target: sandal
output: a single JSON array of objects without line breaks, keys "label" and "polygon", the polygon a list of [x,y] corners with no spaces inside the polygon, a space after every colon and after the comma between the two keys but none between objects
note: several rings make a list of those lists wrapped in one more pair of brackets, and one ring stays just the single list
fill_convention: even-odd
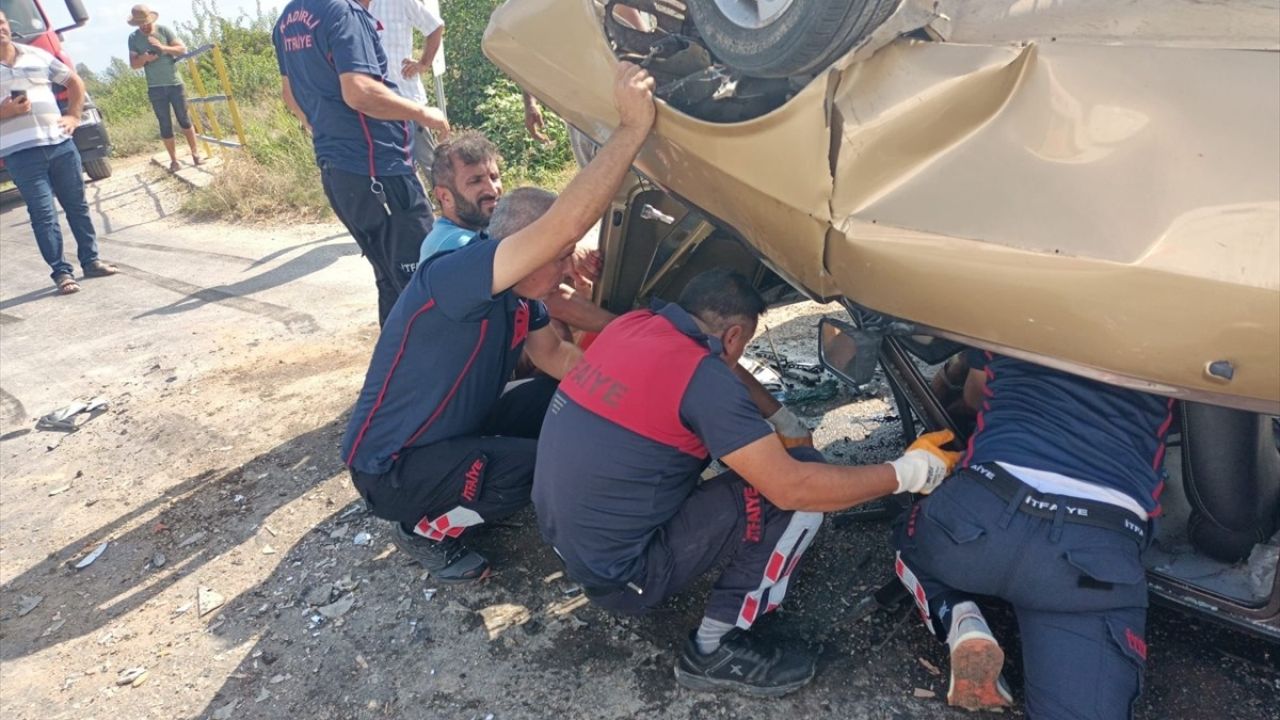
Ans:
[{"label": "sandal", "polygon": [[68,295],[76,293],[80,291],[81,287],[71,274],[59,274],[53,278],[59,294]]},{"label": "sandal", "polygon": [[172,160],[169,166],[169,170],[172,174],[178,172],[181,168],[180,163],[176,160]]},{"label": "sandal", "polygon": [[83,273],[86,278],[93,277],[105,277],[119,273],[118,267],[106,263],[100,260],[95,260],[83,267]]}]

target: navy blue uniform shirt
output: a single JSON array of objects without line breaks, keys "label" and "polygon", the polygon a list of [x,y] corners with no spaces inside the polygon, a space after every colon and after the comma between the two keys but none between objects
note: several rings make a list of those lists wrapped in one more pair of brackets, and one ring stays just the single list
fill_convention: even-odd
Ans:
[{"label": "navy blue uniform shirt", "polygon": [[339,77],[341,73],[353,72],[373,76],[394,90],[394,84],[386,80],[387,60],[377,35],[378,21],[354,0],[292,0],[285,7],[273,30],[272,38],[281,75],[288,77],[293,95],[311,125],[317,162],[346,172],[370,176],[411,174],[411,133],[407,122],[377,120],[357,112],[343,101]]},{"label": "navy blue uniform shirt", "polygon": [[417,270],[389,314],[374,349],[367,375],[342,443],[343,460],[351,469],[374,475],[388,472],[400,450],[477,433],[499,398],[516,365],[528,333],[544,327],[550,321],[543,303],[520,298],[509,290],[491,297],[494,256],[499,243],[482,234],[462,249],[438,256]]},{"label": "navy blue uniform shirt", "polygon": [[[604,587],[634,580],[651,537],[672,518],[696,487],[709,459],[722,457],[772,433],[744,386],[723,359],[705,349],[705,338],[684,309],[669,303],[657,313],[671,321],[677,332],[662,336],[628,331],[627,315],[612,322],[592,345],[577,368],[568,374],[553,398],[540,435],[532,497],[543,537],[559,551],[571,579]],[[565,389],[581,368],[600,369],[586,381],[593,390],[599,378],[611,375],[637,394],[640,402],[623,413],[642,414],[649,412],[679,426],[666,428],[640,422],[634,430],[623,426],[630,416],[617,423],[571,399]],[[635,378],[654,368],[663,376],[689,349],[678,346],[681,338],[693,338],[703,345],[701,361],[693,357],[691,374],[665,388],[661,382],[635,382]],[[682,430],[697,438],[699,445],[682,447],[678,437]],[[607,393],[599,409],[610,411]]]},{"label": "navy blue uniform shirt", "polygon": [[986,372],[986,394],[964,464],[998,461],[1058,474],[1124,492],[1153,516],[1159,515],[1159,497],[1163,489],[1162,472],[1166,436],[1172,422],[1173,400],[1100,383],[1027,362],[974,350],[968,354],[971,369]]}]

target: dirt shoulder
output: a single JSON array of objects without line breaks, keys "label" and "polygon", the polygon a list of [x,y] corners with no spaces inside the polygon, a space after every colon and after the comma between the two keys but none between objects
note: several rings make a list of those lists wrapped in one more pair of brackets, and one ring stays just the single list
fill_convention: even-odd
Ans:
[{"label": "dirt shoulder", "polygon": [[[824,646],[815,685],[779,702],[694,694],[676,688],[670,672],[680,641],[699,616],[702,591],[689,592],[652,617],[615,618],[590,607],[540,539],[528,511],[482,535],[476,542],[498,565],[494,578],[469,589],[438,588],[391,547],[385,524],[364,514],[337,457],[338,441],[376,335],[375,296],[370,269],[338,225],[254,228],[187,223],[173,216],[181,191],[144,164],[121,163],[114,178],[89,186],[104,257],[122,264],[121,277],[87,281],[79,296],[54,297],[20,203],[0,210],[0,390],[0,700],[5,718],[461,718],[967,718],[944,707],[946,656],[907,612],[851,619],[858,600],[891,578],[886,524],[832,516],[807,556],[793,597],[764,630]],[[1275,717],[1280,683],[1270,648],[1154,611],[1151,668],[1140,717]],[[829,457],[846,463],[883,461],[900,450],[898,419],[884,393],[857,399],[842,395],[803,407]],[[794,360],[813,362],[813,324],[824,309],[808,304],[770,313],[774,345]],[[111,407],[70,434],[34,430],[35,418],[80,397],[106,396]],[[1009,614],[996,611],[997,630],[1012,634]],[[105,551],[81,570],[74,566],[105,543]]]}]

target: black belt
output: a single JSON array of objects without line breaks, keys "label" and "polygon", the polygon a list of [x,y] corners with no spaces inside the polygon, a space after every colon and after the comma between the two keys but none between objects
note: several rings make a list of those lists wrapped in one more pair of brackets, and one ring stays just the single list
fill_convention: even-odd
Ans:
[{"label": "black belt", "polygon": [[995,463],[973,464],[960,471],[966,475],[977,480],[988,489],[1003,499],[1010,501],[1020,498],[1018,511],[1041,518],[1056,518],[1061,510],[1063,521],[1120,531],[1145,547],[1149,534],[1150,522],[1129,511],[1107,503],[1061,495],[1040,493]]}]

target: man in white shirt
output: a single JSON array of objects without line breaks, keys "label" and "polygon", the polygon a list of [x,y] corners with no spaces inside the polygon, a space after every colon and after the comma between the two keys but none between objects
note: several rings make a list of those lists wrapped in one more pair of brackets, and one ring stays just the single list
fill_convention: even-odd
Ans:
[{"label": "man in white shirt", "polygon": [[[444,27],[437,5],[433,2],[429,6],[421,0],[373,0],[369,5],[369,10],[381,23],[381,39],[388,61],[388,79],[394,83],[397,93],[404,98],[420,104],[430,104],[420,78],[421,74],[429,70],[441,45]],[[430,131],[421,125],[415,125],[413,152],[415,162],[425,176],[430,177],[436,142]],[[415,28],[425,35],[423,52],[415,58],[413,50],[413,32]]]},{"label": "man in white shirt", "polygon": [[[96,236],[85,197],[82,162],[72,137],[80,121],[85,95],[84,83],[72,69],[41,48],[13,43],[11,29],[5,13],[0,10],[0,157],[26,204],[37,245],[52,271],[51,276],[60,294],[72,294],[81,290],[71,265],[63,258],[63,240],[54,204],[55,198],[62,207],[77,244],[77,254],[85,277],[101,277],[117,273],[117,268],[99,259]],[[68,95],[66,111],[60,108],[53,89],[55,83],[65,87]]]}]

